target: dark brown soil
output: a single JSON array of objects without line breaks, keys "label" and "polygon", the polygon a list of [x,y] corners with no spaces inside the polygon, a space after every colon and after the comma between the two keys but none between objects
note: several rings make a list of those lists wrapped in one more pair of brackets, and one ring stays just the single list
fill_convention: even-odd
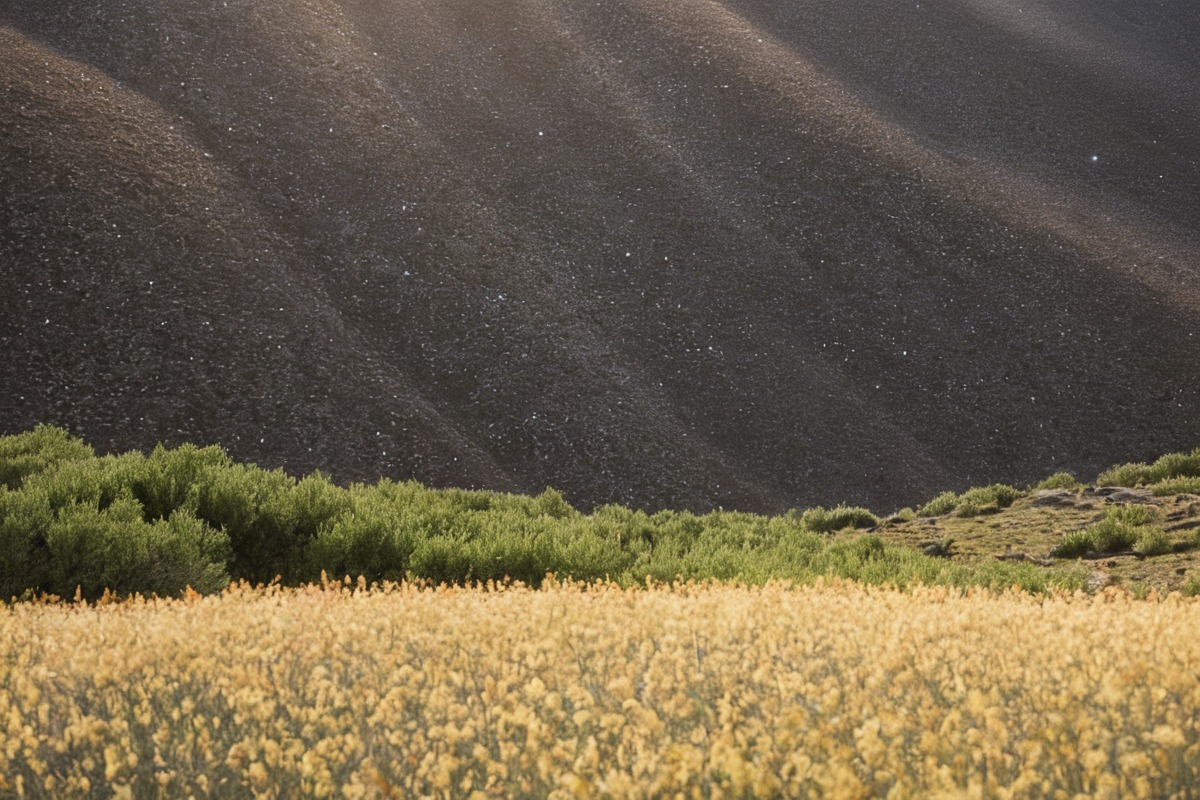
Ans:
[{"label": "dark brown soil", "polygon": [[67,426],[102,451],[189,441],[224,444],[236,457],[301,473],[319,467],[341,481],[415,477],[430,484],[536,491],[553,484],[575,502],[769,511],[844,500],[883,511],[976,483],[1032,481],[1064,468],[1088,480],[1106,466],[1200,444],[1200,23],[1193,0],[864,0],[195,0],[0,0],[0,434],[46,422]]}]

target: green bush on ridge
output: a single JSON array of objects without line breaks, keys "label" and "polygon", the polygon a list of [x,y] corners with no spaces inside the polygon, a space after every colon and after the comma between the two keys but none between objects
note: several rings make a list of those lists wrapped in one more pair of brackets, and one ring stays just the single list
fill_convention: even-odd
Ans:
[{"label": "green bush on ridge", "polygon": [[1200,478],[1200,448],[1196,448],[1190,453],[1173,453],[1162,456],[1152,464],[1138,463],[1129,463],[1115,466],[1101,473],[1096,480],[1097,485],[1126,487],[1151,486],[1173,479],[1188,478]]},{"label": "green bush on ridge", "polygon": [[940,494],[916,510],[919,517],[936,517],[945,515],[954,511],[957,506],[958,496],[955,492],[948,491]]},{"label": "green bush on ridge", "polygon": [[1010,486],[1003,484],[993,484],[970,489],[960,495],[953,492],[943,492],[920,508],[916,513],[921,517],[936,517],[954,513],[962,517],[970,517],[996,512],[1008,507],[1021,496],[1021,492]]},{"label": "green bush on ridge", "polygon": [[1073,475],[1067,472],[1058,472],[1040,481],[1035,487],[1036,490],[1050,490],[1061,489],[1078,490],[1083,488],[1083,484],[1077,480]]},{"label": "green bush on ridge", "polygon": [[1195,494],[1200,495],[1200,477],[1176,477],[1162,480],[1152,485],[1152,491],[1157,496],[1168,496],[1180,494]]}]

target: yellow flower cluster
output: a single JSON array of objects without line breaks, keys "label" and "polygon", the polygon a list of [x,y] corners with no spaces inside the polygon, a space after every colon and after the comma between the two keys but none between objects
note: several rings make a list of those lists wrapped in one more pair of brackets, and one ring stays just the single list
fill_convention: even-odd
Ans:
[{"label": "yellow flower cluster", "polygon": [[229,797],[804,797],[1185,797],[1200,783],[1200,603],[1173,596],[1140,602],[1118,593],[1045,597],[933,588],[902,592],[841,583],[808,587],[699,585],[632,589],[551,584],[545,589],[315,586],[296,590],[235,588],[219,596],[92,605],[17,605],[0,609],[0,797]]}]

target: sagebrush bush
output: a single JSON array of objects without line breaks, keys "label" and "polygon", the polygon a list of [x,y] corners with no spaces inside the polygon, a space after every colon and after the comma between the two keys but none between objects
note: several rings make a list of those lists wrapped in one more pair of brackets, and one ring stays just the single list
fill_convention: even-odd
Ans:
[{"label": "sagebrush bush", "polygon": [[1084,487],[1082,483],[1076,480],[1074,476],[1067,472],[1058,472],[1044,479],[1037,484],[1035,488],[1038,490],[1047,490],[1062,489],[1077,490]]},{"label": "sagebrush bush", "polygon": [[1142,529],[1110,517],[1096,524],[1089,529],[1095,552],[1103,554],[1130,550],[1143,534]]},{"label": "sagebrush bush", "polygon": [[805,529],[817,533],[830,533],[849,528],[870,528],[879,524],[879,518],[868,510],[863,508],[840,505],[831,509],[820,507],[811,508],[803,512],[800,517],[800,523]]},{"label": "sagebrush bush", "polygon": [[1107,511],[1106,518],[1131,526],[1144,526],[1157,520],[1159,515],[1154,509],[1148,506],[1137,504],[1112,507]]},{"label": "sagebrush bush", "polygon": [[1107,512],[1105,518],[1083,530],[1069,534],[1051,552],[1051,556],[1059,558],[1075,558],[1089,555],[1114,553],[1132,550],[1143,555],[1160,555],[1170,551],[1174,546],[1170,539],[1163,531],[1152,524],[1158,516],[1154,511],[1144,506],[1132,505],[1112,508]]},{"label": "sagebrush bush", "polygon": [[1013,487],[1003,484],[993,484],[988,486],[973,488],[959,496],[955,505],[955,511],[959,516],[968,517],[989,513],[993,513],[1008,507],[1022,494]]},{"label": "sagebrush bush", "polygon": [[956,509],[958,501],[958,495],[954,492],[949,491],[941,493],[921,507],[917,512],[920,517],[936,517],[948,514],[952,512]]},{"label": "sagebrush bush", "polygon": [[66,430],[46,425],[38,425],[34,430],[16,435],[0,437],[0,485],[12,489],[20,488],[26,478],[68,461],[86,460],[94,457],[94,451],[80,439],[72,436]]},{"label": "sagebrush bush", "polygon": [[886,522],[893,524],[897,524],[914,521],[918,516],[917,511],[909,507],[906,507],[899,510],[887,518]]},{"label": "sagebrush bush", "polygon": [[1200,477],[1176,477],[1159,481],[1152,486],[1153,492],[1156,496],[1169,496],[1179,494],[1200,494]]},{"label": "sagebrush bush", "polygon": [[1155,484],[1174,478],[1200,477],[1200,447],[1189,453],[1176,453],[1164,455],[1149,465],[1139,462],[1115,466],[1097,476],[1097,485],[1132,487]]},{"label": "sagebrush bush", "polygon": [[166,596],[180,594],[188,585],[198,592],[211,592],[223,588],[229,581],[225,568],[228,551],[228,539],[224,533],[213,530],[184,510],[150,524],[143,519],[143,510],[136,500],[128,498],[114,503],[104,510],[83,504],[62,508],[46,534],[46,576],[40,590],[61,596],[72,596],[77,588],[86,599],[99,598],[106,589],[125,594],[136,592]]},{"label": "sagebrush bush", "polygon": [[1058,545],[1051,550],[1050,555],[1057,558],[1077,558],[1093,553],[1095,546],[1091,533],[1087,530],[1069,532]]},{"label": "sagebrush bush", "polygon": [[1163,555],[1171,552],[1175,549],[1175,545],[1167,534],[1159,528],[1153,527],[1148,527],[1142,531],[1133,547],[1134,551],[1143,556],[1154,556]]}]

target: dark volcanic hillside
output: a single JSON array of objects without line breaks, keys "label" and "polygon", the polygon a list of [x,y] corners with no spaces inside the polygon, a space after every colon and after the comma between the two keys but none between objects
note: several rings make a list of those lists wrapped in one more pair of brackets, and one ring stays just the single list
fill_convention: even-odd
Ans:
[{"label": "dark volcanic hillside", "polygon": [[840,499],[885,509],[983,480],[1027,481],[1064,468],[1090,478],[1101,467],[1200,443],[1200,15],[1193,0],[923,0],[919,3],[750,0],[63,0],[0,0],[0,434],[47,422],[67,426],[101,449],[143,448],[158,440],[225,444],[236,457],[300,472],[322,467],[341,481],[411,476],[433,484],[531,490],[554,484],[574,502],[771,511]]}]

